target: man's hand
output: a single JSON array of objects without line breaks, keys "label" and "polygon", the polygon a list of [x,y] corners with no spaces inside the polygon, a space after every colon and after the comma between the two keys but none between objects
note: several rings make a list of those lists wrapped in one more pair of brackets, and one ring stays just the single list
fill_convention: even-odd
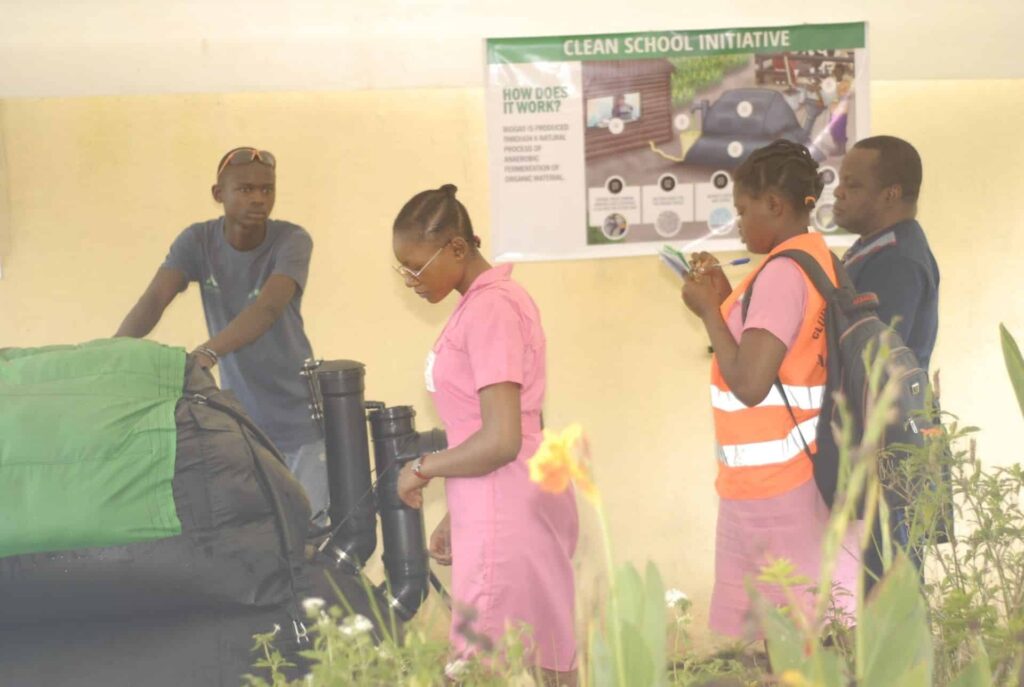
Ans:
[{"label": "man's hand", "polygon": [[192,354],[200,367],[206,370],[209,370],[217,364],[217,360],[205,353],[199,350],[195,350]]}]

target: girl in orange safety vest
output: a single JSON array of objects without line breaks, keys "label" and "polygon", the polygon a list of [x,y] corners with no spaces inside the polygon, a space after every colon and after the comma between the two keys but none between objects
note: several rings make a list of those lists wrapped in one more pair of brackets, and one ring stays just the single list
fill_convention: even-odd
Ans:
[{"label": "girl in orange safety vest", "polygon": [[[826,350],[823,319],[825,303],[801,269],[788,257],[764,262],[733,290],[716,259],[706,253],[694,255],[694,267],[683,288],[683,299],[688,308],[702,319],[714,350],[710,389],[717,447],[719,504],[716,532],[715,584],[712,595],[709,623],[713,631],[732,636],[761,636],[749,621],[751,604],[746,585],[752,582],[761,594],[778,605],[789,605],[782,589],[755,581],[763,567],[778,559],[788,559],[798,574],[816,581],[820,573],[821,548],[830,514],[814,482],[811,459],[804,446],[813,451],[826,380]],[[734,203],[739,216],[739,235],[751,253],[772,255],[786,249],[799,249],[811,254],[835,281],[830,253],[821,235],[808,230],[809,215],[823,189],[817,163],[803,145],[780,139],[754,152],[734,173]],[[836,595],[835,603],[852,619],[859,560],[856,531],[847,535],[833,582],[847,591]],[[796,590],[803,613],[812,609],[813,593],[809,587]],[[754,276],[758,275],[744,319],[741,300]],[[782,393],[788,398],[793,414],[787,408]]]}]

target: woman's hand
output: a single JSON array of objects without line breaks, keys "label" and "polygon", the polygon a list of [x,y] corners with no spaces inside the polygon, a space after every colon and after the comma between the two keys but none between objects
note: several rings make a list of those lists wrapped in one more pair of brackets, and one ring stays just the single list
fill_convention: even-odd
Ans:
[{"label": "woman's hand", "polygon": [[682,292],[682,298],[685,304],[694,314],[703,319],[710,313],[719,308],[721,302],[716,288],[706,276],[692,272],[686,276]]},{"label": "woman's hand", "polygon": [[728,279],[724,276],[717,260],[707,252],[693,254],[691,258],[691,270],[686,277],[682,291],[682,298],[687,307],[695,314],[703,319],[712,312],[717,311],[731,291]]},{"label": "woman's hand", "polygon": [[448,566],[452,564],[451,543],[451,533],[450,514],[446,514],[442,521],[436,527],[430,537],[428,551],[431,558],[441,565]]},{"label": "woman's hand", "polygon": [[693,272],[705,276],[711,280],[721,298],[719,305],[731,294],[732,288],[729,281],[720,265],[719,261],[712,254],[705,252],[691,254],[691,265]]},{"label": "woman's hand", "polygon": [[403,465],[400,471],[397,483],[397,490],[399,498],[409,507],[418,509],[422,507],[423,501],[423,489],[430,481],[422,479],[413,472],[413,465],[415,461],[409,461]]}]

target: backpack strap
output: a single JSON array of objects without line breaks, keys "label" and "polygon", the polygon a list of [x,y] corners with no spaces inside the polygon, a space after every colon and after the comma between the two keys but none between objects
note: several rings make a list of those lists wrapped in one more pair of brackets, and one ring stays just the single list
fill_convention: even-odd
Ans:
[{"label": "backpack strap", "polygon": [[[788,258],[796,262],[824,299],[827,301],[836,289],[831,280],[816,259],[805,251],[797,249],[789,249],[778,253],[768,258],[761,267],[762,271],[770,260],[782,257]],[[836,255],[830,251],[834,269],[840,288],[846,288],[855,289],[842,263]],[[745,292],[741,308],[742,321],[745,321],[749,308],[757,275],[751,281]]]},{"label": "backpack strap", "polygon": [[[824,299],[828,300],[837,288],[816,259],[808,253],[802,250],[792,249],[781,252],[772,257],[787,257],[796,262]],[[837,257],[830,251],[829,253],[833,261],[834,270],[837,276],[840,288],[853,285],[844,282],[849,280]]]},{"label": "backpack strap", "polygon": [[776,376],[775,385],[783,399],[786,407],[797,431],[801,444],[809,458],[813,461],[816,454],[812,453],[799,427],[795,414],[786,394],[785,390],[780,378]]},{"label": "backpack strap", "polygon": [[[805,251],[797,249],[790,249],[778,253],[767,259],[762,267],[772,260],[781,257],[786,257],[796,262],[821,295],[827,301],[832,294],[836,291],[836,287],[816,259]],[[800,430],[799,425],[780,378],[776,376],[775,385],[783,400],[796,429],[802,446],[809,458],[813,460],[815,456],[811,451],[805,438]],[[834,268],[840,288],[848,287],[852,289],[852,284],[841,262],[835,254],[830,252]],[[752,296],[754,284],[757,279],[756,275],[745,292],[742,307],[742,320],[745,321]]]}]

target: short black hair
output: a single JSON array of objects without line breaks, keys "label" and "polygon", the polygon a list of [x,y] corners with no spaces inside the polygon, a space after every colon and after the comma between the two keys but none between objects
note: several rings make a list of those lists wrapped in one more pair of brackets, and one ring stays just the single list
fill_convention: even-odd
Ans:
[{"label": "short black hair", "polygon": [[804,145],[783,139],[779,139],[754,151],[734,172],[735,185],[757,197],[769,189],[774,189],[789,200],[797,210],[803,210],[812,207],[824,188],[824,184],[818,172],[818,164]]},{"label": "short black hair", "polygon": [[918,200],[923,175],[922,162],[918,151],[909,142],[894,136],[880,135],[863,139],[855,144],[855,148],[878,151],[879,155],[877,166],[877,176],[884,187],[896,185],[901,186],[903,199],[912,202]]}]

